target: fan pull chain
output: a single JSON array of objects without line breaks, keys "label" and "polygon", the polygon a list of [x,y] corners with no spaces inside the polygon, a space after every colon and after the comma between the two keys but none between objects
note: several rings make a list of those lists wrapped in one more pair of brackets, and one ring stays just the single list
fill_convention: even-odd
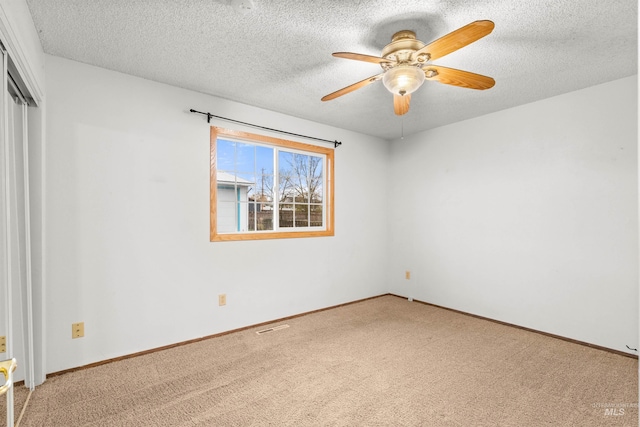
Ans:
[{"label": "fan pull chain", "polygon": [[402,116],[401,119],[401,139],[404,139],[404,116]]}]

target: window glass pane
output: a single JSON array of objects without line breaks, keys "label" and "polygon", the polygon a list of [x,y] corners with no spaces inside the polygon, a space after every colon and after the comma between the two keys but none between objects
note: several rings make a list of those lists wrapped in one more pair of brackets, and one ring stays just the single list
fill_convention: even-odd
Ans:
[{"label": "window glass pane", "polygon": [[255,151],[255,145],[251,144],[237,142],[236,145],[236,149],[235,170],[239,172],[243,172],[254,173],[256,164]]},{"label": "window glass pane", "polygon": [[290,180],[284,175],[280,174],[278,178],[279,185],[278,186],[278,201],[282,203],[287,202],[292,203],[294,200],[294,189],[292,185]]},{"label": "window glass pane", "polygon": [[295,216],[295,227],[309,227],[309,205],[296,205]]},{"label": "window glass pane", "polygon": [[255,195],[255,175],[250,173],[238,173],[235,177],[237,187],[240,189],[240,201],[246,202],[250,199],[253,199]]},{"label": "window glass pane", "polygon": [[242,173],[243,172],[239,172],[235,174],[236,178],[236,182],[237,181],[239,186],[247,186],[247,187],[255,185],[255,180],[256,182],[255,176],[252,172],[248,172]]},{"label": "window glass pane", "polygon": [[222,139],[218,139],[216,147],[216,163],[218,171],[235,171],[235,142],[230,141]]},{"label": "window glass pane", "polygon": [[273,202],[275,189],[274,182],[274,149],[269,147],[256,146],[256,154],[255,187],[256,200],[262,202]]},{"label": "window glass pane", "polygon": [[323,206],[321,205],[310,205],[310,226],[313,227],[319,227],[323,226]]},{"label": "window glass pane", "polygon": [[223,233],[236,232],[240,232],[249,230],[249,206],[247,196],[247,187],[235,186],[218,186],[217,196],[218,216],[218,230]]},{"label": "window glass pane", "polygon": [[248,207],[248,225],[247,229],[250,231],[256,231],[256,222],[257,218],[256,211],[256,203],[252,202],[249,202]]},{"label": "window glass pane", "polygon": [[235,202],[237,198],[236,195],[236,188],[235,184],[231,183],[224,183],[219,180],[217,187],[217,198],[218,202]]},{"label": "window glass pane", "polygon": [[237,204],[236,215],[237,213],[237,232],[244,232],[249,231],[249,212],[248,203],[244,201],[239,201]]},{"label": "window glass pane", "polygon": [[315,188],[313,193],[312,194],[312,198],[311,202],[314,203],[322,203],[324,199],[323,194],[324,196],[324,187],[321,179],[320,181]]},{"label": "window glass pane", "polygon": [[259,174],[257,177],[255,188],[256,201],[263,202],[273,202],[274,186],[274,179],[273,175],[265,174]]},{"label": "window glass pane", "polygon": [[310,156],[310,171],[308,179],[308,185],[309,191],[311,198],[310,203],[321,203],[323,199],[323,158],[315,156]]},{"label": "window glass pane", "polygon": [[257,206],[256,216],[257,218],[257,231],[272,231],[274,228],[273,219],[274,215],[273,204],[261,203],[263,204],[258,203]]},{"label": "window glass pane", "polygon": [[256,146],[256,173],[261,174],[273,175],[274,161],[274,149],[270,147]]},{"label": "window glass pane", "polygon": [[279,202],[293,202],[295,194],[294,192],[293,169],[293,153],[283,151],[279,151],[278,156],[278,198]]},{"label": "window glass pane", "polygon": [[296,196],[295,201],[298,203],[308,203],[309,199],[308,183],[309,165],[309,155],[294,154],[293,177],[295,188],[295,194]]},{"label": "window glass pane", "polygon": [[294,208],[292,204],[281,204],[279,211],[279,227],[285,228],[294,226]]},{"label": "window glass pane", "polygon": [[[236,202],[221,201],[220,197],[218,197],[217,212],[217,228],[220,233],[228,233],[237,231],[237,206]],[[219,196],[221,195],[220,190],[218,193]]]}]

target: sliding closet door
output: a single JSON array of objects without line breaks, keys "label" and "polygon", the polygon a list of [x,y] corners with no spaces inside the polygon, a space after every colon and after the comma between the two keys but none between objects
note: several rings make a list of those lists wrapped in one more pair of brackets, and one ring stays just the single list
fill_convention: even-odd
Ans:
[{"label": "sliding closet door", "polygon": [[[24,380],[26,385],[32,388],[34,383],[33,372],[33,341],[31,285],[29,195],[27,127],[27,101],[9,73],[6,52],[2,51],[2,93],[0,97],[0,227],[0,308],[3,314],[0,318],[0,336],[6,337],[5,351],[0,353],[0,360],[14,358],[18,359],[18,367],[14,375],[14,382]],[[8,392],[8,403],[7,424],[11,426],[13,395],[13,389]]]},{"label": "sliding closet door", "polygon": [[[4,337],[5,342],[4,346],[0,346],[0,360],[8,359],[13,351],[12,340],[12,302],[11,287],[9,286],[11,274],[10,267],[9,211],[9,177],[9,153],[8,134],[9,136],[7,107],[8,93],[6,78],[7,74],[7,60],[6,53],[0,49],[0,53],[2,61],[2,73],[0,95],[0,311],[0,337]],[[13,393],[10,389],[6,394],[7,404],[7,426],[13,426]]]},{"label": "sliding closet door", "polygon": [[[7,54],[2,50],[2,88],[0,92],[0,159],[1,163],[0,176],[1,194],[0,227],[1,231],[0,235],[2,248],[0,264],[1,268],[0,295],[2,295],[2,304],[1,309],[3,310],[2,323],[0,327],[0,333],[5,339],[4,352],[0,353],[0,358],[5,359],[12,357],[14,352],[12,327],[13,319],[12,309],[11,260],[10,207],[9,179],[10,173],[9,132],[9,123],[8,102],[9,98],[7,82]],[[7,426],[13,426],[13,390],[9,389],[6,394],[7,406]]]},{"label": "sliding closet door", "polygon": [[9,212],[9,227],[10,275],[12,319],[12,332],[13,357],[21,361],[15,376],[16,381],[23,380],[29,385],[32,381],[30,374],[31,348],[30,329],[31,323],[28,305],[30,298],[30,275],[28,236],[28,216],[26,198],[28,192],[27,179],[27,165],[25,161],[26,123],[26,105],[10,87],[7,105],[8,116],[9,174],[8,180]]}]

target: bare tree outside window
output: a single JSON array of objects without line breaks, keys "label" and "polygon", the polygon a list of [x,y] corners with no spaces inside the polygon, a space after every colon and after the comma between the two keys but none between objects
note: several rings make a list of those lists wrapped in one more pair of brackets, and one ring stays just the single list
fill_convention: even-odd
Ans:
[{"label": "bare tree outside window", "polygon": [[281,227],[305,227],[322,225],[322,209],[317,207],[322,205],[323,157],[280,151],[279,156],[279,223]]}]

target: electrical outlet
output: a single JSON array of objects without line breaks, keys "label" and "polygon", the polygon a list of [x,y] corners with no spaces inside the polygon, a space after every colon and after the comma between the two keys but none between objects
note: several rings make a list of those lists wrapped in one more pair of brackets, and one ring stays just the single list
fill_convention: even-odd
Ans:
[{"label": "electrical outlet", "polygon": [[226,294],[219,294],[219,301],[218,299],[219,306],[223,306],[226,305]]},{"label": "electrical outlet", "polygon": [[84,337],[84,322],[81,322],[77,323],[73,323],[72,326],[72,339]]},{"label": "electrical outlet", "polygon": [[406,272],[405,270],[405,278],[406,280],[410,280],[411,278],[411,272],[407,270]]},{"label": "electrical outlet", "polygon": [[6,336],[0,336],[0,353],[5,353],[6,351]]}]

